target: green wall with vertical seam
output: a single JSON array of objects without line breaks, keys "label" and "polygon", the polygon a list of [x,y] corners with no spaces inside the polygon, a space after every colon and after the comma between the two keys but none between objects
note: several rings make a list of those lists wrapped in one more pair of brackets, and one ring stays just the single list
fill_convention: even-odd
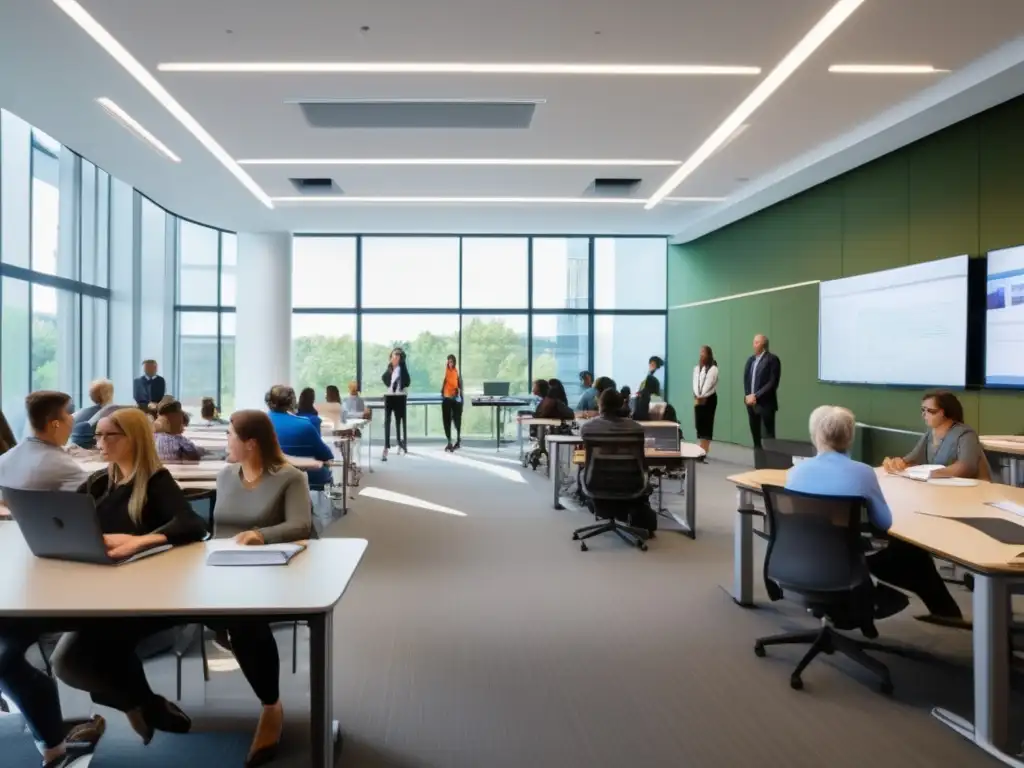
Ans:
[{"label": "green wall with vertical seam", "polygon": [[[850,407],[862,423],[906,429],[920,429],[918,403],[923,390],[826,384],[817,382],[818,287],[813,285],[676,309],[680,305],[807,281],[832,279],[967,253],[975,257],[999,248],[1024,244],[1024,97],[1020,97],[955,125],[692,242],[669,247],[668,365],[672,370],[669,400],[677,406],[688,439],[694,439],[691,374],[701,344],[710,344],[721,367],[715,440],[751,445],[742,391],[742,372],[755,333],[766,333],[783,364],[777,436],[805,439],[808,415],[815,406],[829,402]],[[968,422],[983,434],[1024,432],[1024,394],[1002,391],[960,392]]]}]

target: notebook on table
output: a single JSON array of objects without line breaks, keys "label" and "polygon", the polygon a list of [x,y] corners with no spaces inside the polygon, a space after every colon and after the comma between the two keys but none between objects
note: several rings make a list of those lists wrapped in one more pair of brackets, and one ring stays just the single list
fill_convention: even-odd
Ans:
[{"label": "notebook on table", "polygon": [[946,468],[942,465],[916,465],[918,466],[909,467],[901,472],[897,473],[900,476],[919,481],[927,481],[932,471]]},{"label": "notebook on table", "polygon": [[210,566],[274,566],[287,565],[290,560],[306,548],[305,543],[285,543],[281,544],[260,545],[256,546],[232,544],[217,548],[208,554],[206,564]]}]

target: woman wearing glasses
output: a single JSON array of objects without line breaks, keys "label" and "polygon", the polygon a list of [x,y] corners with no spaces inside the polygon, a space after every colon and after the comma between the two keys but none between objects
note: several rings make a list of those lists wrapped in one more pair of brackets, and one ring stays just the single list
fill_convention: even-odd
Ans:
[{"label": "woman wearing glasses", "polygon": [[963,407],[955,395],[947,391],[937,391],[925,394],[921,404],[921,412],[927,431],[910,453],[903,457],[885,458],[883,466],[887,471],[896,473],[916,465],[939,465],[943,468],[931,471],[930,478],[952,477],[989,479],[991,475],[978,434],[969,426],[964,423]]}]

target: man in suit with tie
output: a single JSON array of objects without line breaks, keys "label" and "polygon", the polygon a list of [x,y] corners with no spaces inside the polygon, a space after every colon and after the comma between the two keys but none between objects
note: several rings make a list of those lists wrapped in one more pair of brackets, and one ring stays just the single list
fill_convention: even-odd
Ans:
[{"label": "man in suit with tie", "polygon": [[753,345],[754,354],[748,358],[744,371],[744,390],[750,428],[755,450],[761,448],[762,428],[764,437],[775,438],[775,418],[778,408],[777,391],[781,377],[781,360],[769,351],[769,340],[762,333],[754,336]]},{"label": "man in suit with tie", "polygon": [[149,359],[143,361],[143,375],[135,379],[133,388],[134,399],[138,406],[145,409],[158,402],[166,395],[166,384],[164,378],[157,374],[157,364],[155,360]]}]

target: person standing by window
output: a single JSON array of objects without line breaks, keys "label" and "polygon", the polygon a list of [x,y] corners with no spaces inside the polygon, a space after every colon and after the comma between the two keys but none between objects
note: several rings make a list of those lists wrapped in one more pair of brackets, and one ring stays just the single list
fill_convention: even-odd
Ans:
[{"label": "person standing by window", "polygon": [[[463,385],[460,372],[457,367],[457,360],[455,354],[450,354],[447,358],[442,387],[442,414],[444,430],[447,441],[445,452],[451,452],[461,448],[461,422],[463,403]],[[455,444],[452,443],[451,434],[451,428],[453,421],[457,435]]]},{"label": "person standing by window", "polygon": [[706,455],[713,437],[714,420],[717,406],[717,393],[718,367],[713,355],[712,349],[705,344],[700,350],[698,363],[695,367],[693,374],[694,411],[695,427],[699,443]]},{"label": "person standing by window", "polygon": [[158,368],[157,362],[152,359],[143,360],[143,375],[135,379],[133,388],[134,400],[141,409],[152,408],[162,400],[166,393],[166,383],[163,377],[159,376],[157,372]]},{"label": "person standing by window", "polygon": [[407,421],[406,416],[407,390],[411,383],[404,352],[401,348],[396,347],[392,352],[388,365],[381,379],[387,389],[384,397],[385,411],[385,445],[381,460],[386,462],[390,447],[390,428],[392,416],[394,416],[398,449],[400,453],[407,453]]}]

